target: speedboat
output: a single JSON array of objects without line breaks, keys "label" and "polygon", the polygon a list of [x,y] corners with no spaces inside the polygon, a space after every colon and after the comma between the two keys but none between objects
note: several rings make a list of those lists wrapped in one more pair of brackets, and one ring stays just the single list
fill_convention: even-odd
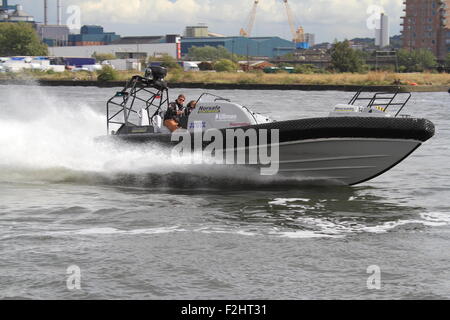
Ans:
[{"label": "speedboat", "polygon": [[[121,91],[117,92],[107,103],[107,128],[109,138],[135,143],[156,143],[175,148],[180,144],[180,137],[200,138],[200,144],[195,142],[188,144],[189,152],[209,150],[211,156],[231,150],[231,155],[222,156],[212,165],[237,165],[260,170],[259,174],[274,174],[292,178],[333,181],[348,185],[355,185],[372,179],[390,170],[409,156],[423,143],[434,136],[435,128],[431,121],[400,114],[411,97],[410,93],[398,92],[369,92],[362,90],[356,93],[348,103],[335,105],[327,117],[297,119],[285,121],[276,121],[252,111],[246,107],[219,96],[206,93],[199,96],[195,109],[180,121],[180,129],[171,133],[163,124],[164,114],[169,104],[168,86],[164,80],[168,71],[161,67],[148,67],[144,76],[134,76]],[[269,165],[277,170],[265,170]],[[215,148],[208,147],[215,141]],[[245,161],[239,163],[236,159]]]}]

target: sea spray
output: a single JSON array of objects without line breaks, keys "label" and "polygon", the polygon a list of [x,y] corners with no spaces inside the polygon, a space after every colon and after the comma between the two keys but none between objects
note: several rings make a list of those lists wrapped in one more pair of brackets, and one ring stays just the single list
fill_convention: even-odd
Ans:
[{"label": "sea spray", "polygon": [[87,104],[75,104],[70,101],[52,96],[52,92],[48,89],[35,86],[29,87],[14,86],[2,98],[0,105],[0,111],[2,115],[0,119],[0,167],[21,167],[31,169],[65,168],[70,170],[102,172],[128,170],[135,171],[144,168],[166,164],[170,159],[164,156],[163,148],[145,145],[139,147],[131,145],[121,144],[105,141],[99,142],[97,138],[105,135],[105,116]]},{"label": "sea spray", "polygon": [[[182,157],[177,158],[171,155],[171,148],[153,144],[130,144],[98,138],[106,136],[106,122],[103,110],[87,102],[79,104],[79,97],[73,100],[68,96],[61,96],[57,89],[34,86],[10,86],[0,101],[0,181],[10,181],[33,182],[35,181],[120,184],[121,185],[193,187],[200,188],[207,186],[233,186],[245,184],[270,185],[282,179],[273,177],[259,177],[259,173],[253,174],[252,168],[230,168],[226,166],[220,167],[209,165],[192,165]],[[88,88],[103,93],[100,89]]]}]

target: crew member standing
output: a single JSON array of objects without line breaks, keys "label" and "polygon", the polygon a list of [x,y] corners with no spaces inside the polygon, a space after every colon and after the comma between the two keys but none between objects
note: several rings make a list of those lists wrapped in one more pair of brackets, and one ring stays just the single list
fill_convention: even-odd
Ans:
[{"label": "crew member standing", "polygon": [[172,132],[180,128],[180,118],[184,113],[184,105],[183,105],[186,99],[184,95],[180,94],[175,102],[170,103],[164,117],[164,125]]}]

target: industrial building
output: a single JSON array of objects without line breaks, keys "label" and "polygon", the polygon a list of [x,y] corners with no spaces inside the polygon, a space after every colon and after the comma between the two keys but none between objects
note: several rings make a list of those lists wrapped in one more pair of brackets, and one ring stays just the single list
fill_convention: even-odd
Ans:
[{"label": "industrial building", "polygon": [[177,34],[168,34],[170,35],[160,36],[134,36],[122,37],[112,42],[111,44],[116,45],[121,44],[119,45],[128,44],[137,44],[141,45],[141,44],[164,43],[175,43],[180,42],[181,36]]},{"label": "industrial building", "polygon": [[87,46],[104,45],[109,44],[121,38],[120,36],[113,32],[104,32],[103,27],[94,25],[86,25],[81,27],[80,34],[73,34],[69,35],[68,41],[70,46]]},{"label": "industrial building", "polygon": [[237,37],[182,38],[178,35],[168,35],[164,36],[140,37],[126,37],[118,39],[106,45],[74,46],[49,47],[50,55],[65,57],[91,57],[94,53],[101,54],[112,54],[121,59],[145,59],[151,56],[157,56],[168,55],[177,59],[187,56],[190,47],[201,47],[210,46],[214,47],[223,46],[232,54],[244,56],[274,58],[275,57],[284,55],[295,50],[295,43],[276,37],[257,37],[253,38]]},{"label": "industrial building", "polygon": [[208,26],[206,25],[200,25],[196,26],[188,26],[186,27],[184,36],[188,38],[197,38],[208,37],[209,35]]},{"label": "industrial building", "polygon": [[314,47],[316,43],[315,42],[315,34],[310,33],[306,33],[304,34],[305,40],[306,43],[307,41],[309,48]]},{"label": "industrial building", "polygon": [[375,28],[375,45],[381,48],[389,47],[390,43],[390,35],[389,24],[389,20],[388,16],[383,13],[382,13],[380,17],[380,23],[379,28]]},{"label": "industrial building", "polygon": [[[168,55],[176,59],[180,59],[180,52],[181,48],[180,43],[181,35],[170,34],[163,36],[150,36],[122,37],[116,36],[115,40],[105,44],[76,46],[68,46],[50,47],[49,51],[51,55],[62,57],[91,57],[94,53],[99,54],[111,54],[120,59],[137,59],[142,60],[151,57],[159,57],[164,55]],[[97,30],[95,34],[100,34],[100,29],[97,29],[93,26],[83,26],[81,30]],[[104,29],[100,27],[102,31]]]},{"label": "industrial building", "polygon": [[181,41],[181,55],[186,57],[191,47],[201,47],[210,46],[215,47],[224,46],[230,53],[243,56],[274,58],[273,57],[281,56],[294,51],[296,47],[295,43],[278,37],[249,37],[251,38],[243,37],[207,37],[203,38],[183,38]]},{"label": "industrial building", "polygon": [[403,41],[403,48],[411,50],[416,49],[427,49],[433,52],[439,60],[444,61],[450,50],[450,0],[438,1],[440,0],[405,0],[405,15],[403,18],[403,29],[402,33]]},{"label": "industrial building", "polygon": [[8,4],[8,0],[2,0],[2,2],[0,6],[0,22],[23,22],[32,23],[34,26],[35,20],[34,22],[34,17],[26,13],[21,5],[10,5]]},{"label": "industrial building", "polygon": [[63,25],[37,25],[36,27],[37,31],[40,36],[41,40],[45,43],[50,47],[55,46],[67,46],[69,43],[69,37],[70,31],[68,27]]},{"label": "industrial building", "polygon": [[70,31],[66,25],[62,25],[61,21],[62,15],[62,11],[61,0],[56,0],[56,25],[50,25],[48,17],[48,0],[44,0],[44,23],[36,26],[36,30],[40,36],[41,40],[49,46],[64,46],[68,45],[69,41],[69,37]]},{"label": "industrial building", "polygon": [[50,55],[60,57],[91,57],[95,54],[112,54],[121,59],[145,59],[152,56],[158,56],[168,55],[174,58],[177,58],[177,43],[150,43],[148,44],[114,44],[90,46],[73,46],[49,47],[49,51]]}]

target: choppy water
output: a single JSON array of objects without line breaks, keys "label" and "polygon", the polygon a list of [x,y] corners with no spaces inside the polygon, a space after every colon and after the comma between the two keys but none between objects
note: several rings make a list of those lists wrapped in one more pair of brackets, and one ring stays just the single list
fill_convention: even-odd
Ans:
[{"label": "choppy water", "polygon": [[[433,299],[450,298],[450,202],[450,139],[449,120],[450,95],[442,93],[415,93],[406,113],[430,119],[436,124],[437,134],[403,163],[374,180],[355,187],[315,185],[301,181],[251,179],[240,171],[192,170],[182,164],[173,163],[162,150],[153,147],[120,149],[115,146],[95,143],[92,138],[105,134],[105,101],[115,90],[90,88],[0,86],[0,298],[125,299],[337,299],[356,298]],[[326,115],[334,104],[348,101],[352,93],[338,92],[259,91],[218,91],[213,93],[232,99],[278,120]],[[81,290],[68,291],[66,269],[74,264],[81,269]],[[367,289],[367,267],[377,265],[381,270],[381,290]],[[173,95],[183,92],[191,99],[196,99],[202,90],[173,90]]]}]

